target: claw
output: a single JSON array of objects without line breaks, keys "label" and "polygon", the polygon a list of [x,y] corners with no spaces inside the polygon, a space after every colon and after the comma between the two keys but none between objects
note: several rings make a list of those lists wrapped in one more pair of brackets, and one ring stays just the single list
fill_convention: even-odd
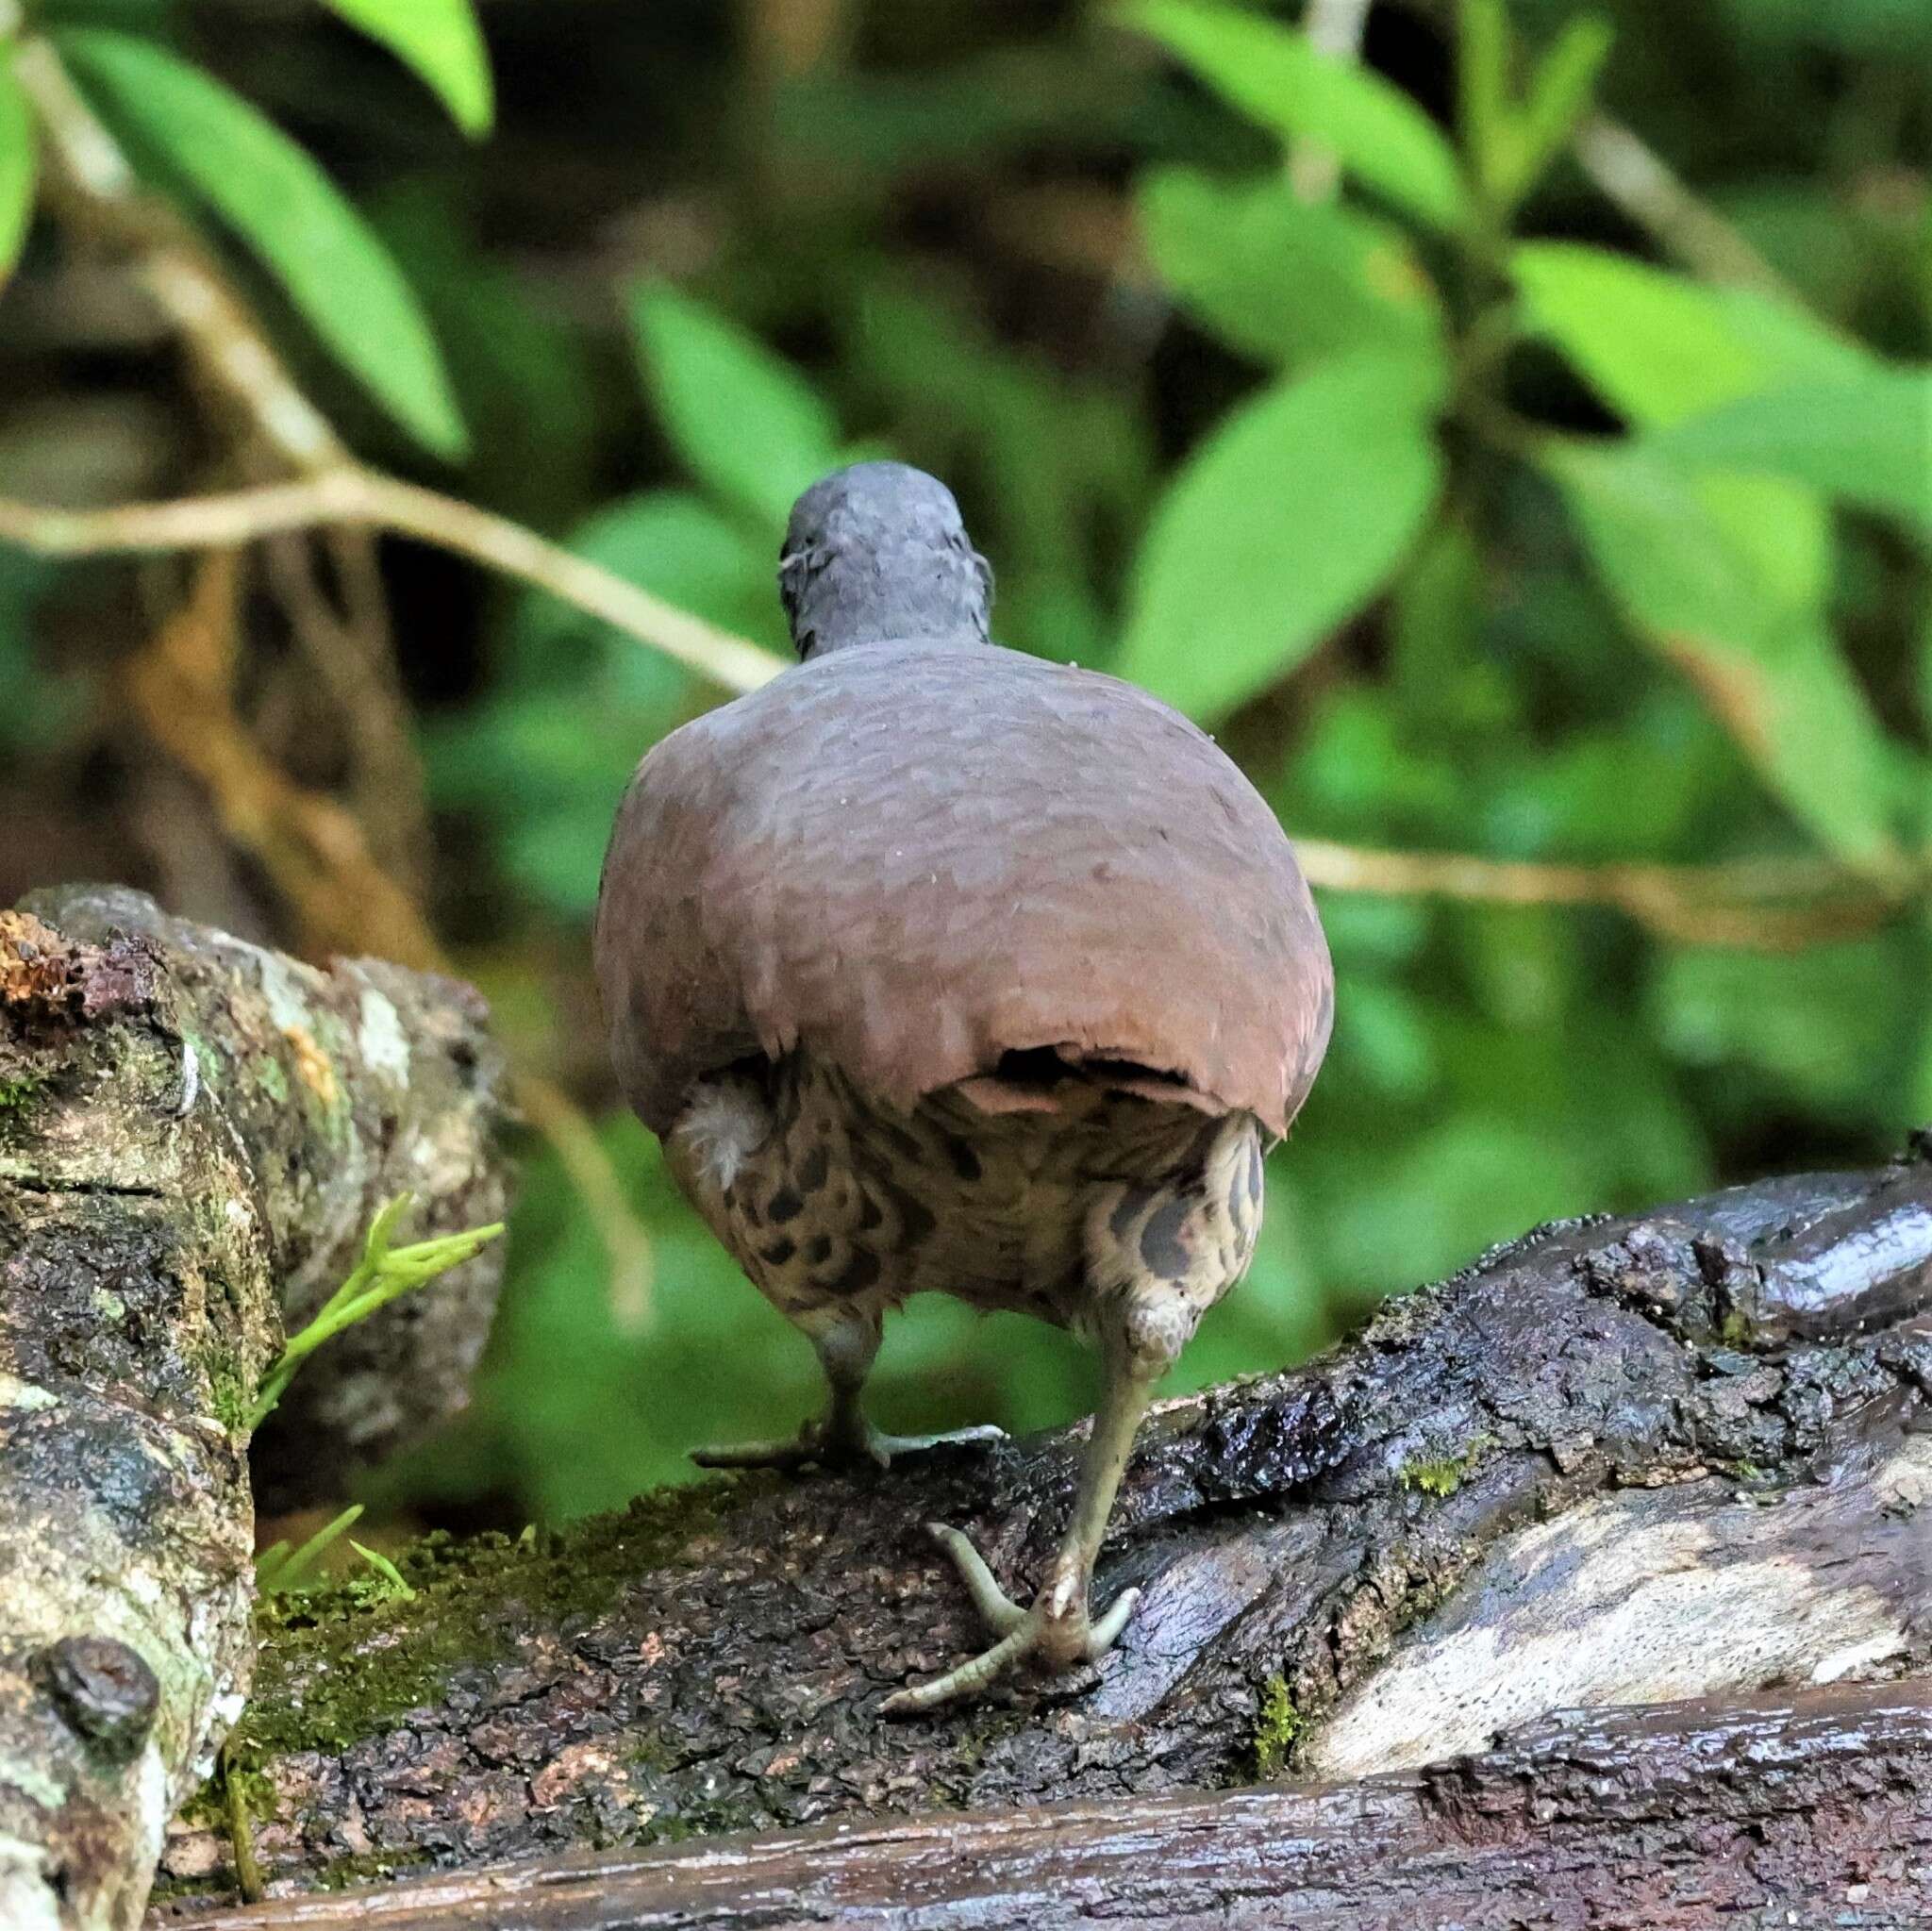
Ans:
[{"label": "claw", "polygon": [[927,1534],[947,1553],[955,1564],[981,1618],[994,1636],[1004,1638],[1025,1620],[1026,1613],[1004,1590],[969,1538],[958,1529],[937,1523],[926,1523]]},{"label": "claw", "polygon": [[1029,1610],[1022,1610],[1004,1590],[968,1537],[945,1524],[927,1523],[927,1533],[951,1556],[976,1608],[998,1640],[990,1648],[929,1683],[896,1691],[880,1705],[881,1714],[901,1715],[921,1713],[954,1699],[978,1692],[1023,1659],[1036,1658],[1056,1666],[1100,1657],[1116,1644],[1141,1597],[1136,1588],[1125,1589],[1097,1622],[1090,1622],[1084,1591],[1072,1615],[1049,1615],[1044,1590]]}]

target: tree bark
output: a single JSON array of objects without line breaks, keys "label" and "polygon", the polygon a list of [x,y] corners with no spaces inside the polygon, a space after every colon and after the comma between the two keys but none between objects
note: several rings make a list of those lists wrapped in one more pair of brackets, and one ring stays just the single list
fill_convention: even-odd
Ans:
[{"label": "tree bark", "polygon": [[[139,1923],[168,1817],[204,1776],[251,1680],[252,1514],[245,1411],[291,1319],[299,1323],[349,1271],[379,1203],[405,1189],[419,1194],[418,1224],[450,1232],[502,1212],[500,1065],[468,990],[372,962],[341,963],[328,974],[162,915],[138,893],[81,889],[0,914],[0,1924],[11,1931],[92,1931]],[[316,1358],[258,1445],[264,1478],[294,1493],[458,1404],[492,1307],[502,1260],[488,1252],[418,1304],[395,1307]]]},{"label": "tree bark", "polygon": [[207,1931],[444,1931],[509,1923],[524,1931],[755,1931],[828,1923],[896,1931],[959,1923],[1028,1926],[1030,1931],[1129,1923],[1144,1931],[1348,1931],[1397,1923],[1408,1931],[1520,1931],[1584,1925],[1654,1931],[1744,1924],[1810,1927],[1922,1923],[1932,1891],[1932,1683],[1883,1688],[1835,1686],[1772,1702],[1698,1703],[1545,1721],[1481,1754],[1357,1783],[1060,1804],[1034,1809],[811,1829],[513,1867],[193,1920]]},{"label": "tree bark", "polygon": [[[888,1691],[959,1657],[982,1640],[955,1581],[919,1529],[930,1518],[967,1526],[1008,1585],[1023,1595],[1052,1547],[1073,1490],[1080,1430],[990,1453],[944,1452],[875,1476],[738,1477],[663,1494],[546,1541],[428,1542],[407,1561],[413,1600],[322,1597],[299,1606],[272,1639],[238,1745],[258,1799],[257,1855],[278,1889],[599,1846],[869,1820],[865,1841],[915,1846],[927,1839],[872,1827],[883,1817],[1078,1800],[1103,1838],[1114,1826],[1091,1808],[1213,1789],[1287,1771],[1328,1781],[1407,1775],[1343,1796],[1254,1799],[1374,1807],[1378,1792],[1449,1789],[1413,1770],[1474,1753],[1534,1812],[1541,1772],[1510,1782],[1492,1739],[1566,1709],[1746,1697],[1771,1687],[1900,1680],[1932,1665],[1932,1162],[1914,1155],[1880,1172],[1779,1179],[1642,1215],[1544,1227],[1440,1285],[1389,1305],[1351,1343],[1303,1368],[1166,1403],[1147,1427],[1114,1517],[1099,1593],[1139,1584],[1143,1602],[1116,1654],[1053,1681],[1021,1680],[980,1706],[893,1723],[875,1714]],[[229,1852],[219,1831],[190,1822],[172,1837],[166,1865],[177,1895],[221,1896]],[[1926,1823],[1922,1684],[1894,1795],[1922,1845]],[[1758,1817],[1777,1809],[1775,1761],[1766,1756]],[[731,1850],[753,1877],[773,1848]],[[1480,1838],[1487,1796],[1463,1811]]]}]

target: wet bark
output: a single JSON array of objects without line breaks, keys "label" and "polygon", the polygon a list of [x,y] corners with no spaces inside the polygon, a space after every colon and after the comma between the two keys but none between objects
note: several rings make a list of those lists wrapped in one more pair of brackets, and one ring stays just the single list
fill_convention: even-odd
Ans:
[{"label": "wet bark", "polygon": [[1932,1883],[1932,1683],[1810,1690],[1781,1700],[1688,1704],[1543,1722],[1478,1755],[1347,1785],[1264,1786],[1235,1793],[1076,1802],[1018,1811],[956,1814],[865,1826],[834,1826],[508,1868],[464,1877],[397,1884],[385,1893],[309,1898],[201,1921],[211,1931],[438,1931],[512,1923],[522,1931],[749,1931],[827,1923],[905,1931],[943,1924],[1026,1925],[1035,1931],[1126,1922],[1149,1931],[1353,1931],[1393,1923],[1417,1931],[1536,1931],[1536,1927],[1874,1926],[1920,1923]]},{"label": "wet bark", "polygon": [[[0,914],[0,1923],[14,1931],[125,1926],[139,1922],[167,1819],[205,1774],[251,1680],[252,1513],[245,1409],[290,1322],[299,1323],[352,1268],[371,1216],[387,1196],[414,1190],[417,1228],[452,1231],[499,1215],[506,1198],[499,1063],[468,989],[373,962],[344,962],[325,973],[163,915],[138,893],[76,889]],[[502,1260],[488,1251],[420,1302],[395,1307],[316,1358],[256,1448],[261,1479],[286,1493],[306,1492],[458,1403],[492,1307]]]},{"label": "wet bark", "polygon": [[[541,1854],[865,1820],[864,1842],[916,1844],[881,1819],[1066,1801],[1127,1807],[1286,1773],[1326,1780],[1408,1776],[1360,1794],[1448,1789],[1409,1774],[1566,1709],[1739,1698],[1795,1685],[1900,1681],[1932,1672],[1932,1164],[1917,1154],[1878,1172],[1775,1180],[1643,1215],[1550,1226],[1385,1309],[1356,1340],[1307,1367],[1166,1404],[1147,1427],[1109,1533],[1100,1595],[1137,1583],[1146,1593],[1119,1650],[1092,1669],[1014,1684],[980,1706],[899,1723],[876,1715],[888,1691],[959,1657],[981,1640],[957,1584],[919,1529],[930,1518],[967,1526],[1016,1593],[1038,1576],[1072,1499],[1079,1432],[986,1453],[948,1452],[877,1475],[733,1478],[656,1497],[547,1543],[426,1544],[407,1563],[413,1599],[310,1601],[272,1640],[240,1743],[258,1805],[257,1854],[280,1889]],[[228,1854],[219,1833],[189,1823],[171,1839],[166,1866],[176,1895],[221,1896]],[[1928,1824],[1921,1726],[1895,1793],[1922,1844]],[[1539,1783],[1493,1783],[1534,1810]],[[734,1848],[751,1873],[769,1847]]]}]

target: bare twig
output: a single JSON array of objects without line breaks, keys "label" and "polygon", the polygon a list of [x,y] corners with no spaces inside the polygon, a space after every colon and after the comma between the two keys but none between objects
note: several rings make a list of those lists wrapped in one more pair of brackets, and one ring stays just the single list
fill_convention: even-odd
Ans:
[{"label": "bare twig", "polygon": [[439,492],[359,467],[345,466],[308,479],[202,497],[95,510],[64,511],[0,500],[0,537],[48,556],[231,547],[281,532],[326,525],[376,527],[433,544],[524,580],[654,646],[730,691],[754,690],[784,667],[773,654],[677,608],[513,522]]},{"label": "bare twig", "polygon": [[[448,497],[367,471],[344,470],[312,480],[195,499],[86,511],[49,510],[0,500],[0,537],[50,555],[230,546],[315,522],[367,522],[442,545],[538,586],[741,692],[758,687],[781,668],[772,654],[675,608],[519,525]],[[1463,855],[1378,851],[1311,840],[1297,843],[1310,883],[1328,890],[1507,904],[1598,905],[1615,907],[1665,936],[1702,942],[1783,949],[1872,928],[1890,915],[1896,902],[1824,859],[1771,859],[1707,867],[1536,864]],[[236,781],[251,761],[197,704],[182,707],[176,752],[227,805],[232,831],[258,849],[271,829],[255,805],[260,783]],[[389,881],[373,900],[357,878],[381,875],[364,849],[351,872],[349,891],[366,906],[402,903],[426,946],[434,943],[408,901]],[[343,814],[327,800],[310,800],[307,815],[333,814],[325,830],[311,822],[308,841],[341,849]],[[300,825],[304,813],[289,813],[277,822],[283,831]],[[296,891],[298,903],[313,902],[313,883]],[[430,957],[419,949],[394,955],[417,962]]]},{"label": "bare twig", "polygon": [[[331,526],[345,614],[328,638],[352,731],[361,730],[372,771],[406,777],[416,770],[391,658],[388,616],[368,532],[391,527],[515,570],[514,558],[562,581],[558,593],[635,633],[668,619],[656,642],[673,656],[706,655],[710,627],[501,519],[356,468],[347,447],[303,392],[227,278],[172,208],[145,191],[118,144],[81,95],[50,41],[33,35],[14,44],[12,65],[42,124],[48,199],[76,228],[125,256],[204,376],[258,443],[328,504],[373,487],[391,513],[300,515],[278,527],[297,533]],[[229,837],[258,858],[303,922],[312,943],[383,953],[400,962],[443,967],[442,952],[413,899],[372,853],[368,825],[331,798],[298,787],[262,748],[235,708],[229,686],[240,560],[217,554],[197,578],[192,595],[126,674],[129,692],[151,735],[203,786]],[[643,1318],[650,1283],[650,1242],[588,1120],[550,1083],[524,1074],[520,1097],[538,1129],[552,1140],[610,1256],[613,1313],[633,1327]],[[755,682],[774,660],[746,642],[724,637],[724,671]],[[226,543],[221,537],[130,547],[222,550],[273,530],[267,525]],[[34,511],[19,511],[14,536],[31,549],[49,527]],[[420,525],[425,515],[447,535],[440,540]]]},{"label": "bare twig", "polygon": [[654,1270],[651,1243],[630,1208],[622,1183],[585,1113],[553,1082],[526,1073],[518,1076],[515,1095],[525,1115],[556,1152],[600,1235],[610,1263],[608,1302],[614,1323],[625,1333],[640,1333],[649,1322]]},{"label": "bare twig", "polygon": [[373,859],[360,823],[334,798],[300,788],[267,756],[235,710],[230,682],[241,559],[225,547],[206,557],[186,603],[159,627],[152,644],[128,662],[124,686],[137,716],[155,741],[203,787],[227,837],[256,857],[301,920],[303,945],[308,951],[372,951],[418,969],[441,964],[435,942],[411,900]]},{"label": "bare twig", "polygon": [[1688,268],[1710,280],[1790,297],[1790,287],[1740,231],[1690,190],[1633,130],[1599,111],[1584,119],[1572,143],[1579,165],[1601,192]]},{"label": "bare twig", "polygon": [[325,417],[297,388],[245,306],[179,217],[143,191],[121,148],[76,89],[50,42],[29,35],[14,47],[13,71],[35,109],[44,139],[48,193],[58,211],[99,239],[131,255],[137,275],[208,378],[279,457],[291,466],[309,473],[345,461],[348,453]]},{"label": "bare twig", "polygon": [[851,38],[853,20],[849,0],[741,0],[741,34],[747,63],[762,87],[801,76],[841,58]]},{"label": "bare twig", "polygon": [[[305,948],[315,953],[376,951],[397,963],[445,973],[454,969],[418,907],[375,860],[360,824],[331,798],[302,789],[265,755],[234,710],[229,683],[241,558],[231,550],[217,550],[204,558],[187,601],[125,672],[129,698],[149,734],[202,785],[226,835],[255,857],[300,920]],[[583,1111],[552,1083],[525,1071],[516,1074],[516,1100],[535,1128],[552,1142],[609,1257],[611,1310],[619,1324],[634,1331],[647,1318],[652,1273],[649,1238],[627,1203],[622,1183]]]},{"label": "bare twig", "polygon": [[330,545],[301,533],[270,540],[262,545],[265,584],[281,611],[299,653],[286,667],[299,695],[318,683],[340,717],[346,767],[342,787],[382,863],[419,896],[428,874],[429,843],[421,759],[407,723],[407,710],[397,674],[386,604],[377,582],[375,597],[365,595],[361,578],[374,573],[375,558],[368,531],[341,531]]},{"label": "bare twig", "polygon": [[1567,865],[1495,859],[1468,855],[1373,850],[1297,838],[1296,852],[1306,876],[1317,889],[1519,906],[1598,906],[1615,908],[1662,936],[1686,941],[1772,950],[1790,949],[1871,929],[1893,914],[1898,902],[1827,860],[1799,857],[1754,859],[1701,867],[1645,864]]},{"label": "bare twig", "polygon": [[[72,227],[128,260],[132,271],[189,354],[195,369],[246,435],[276,466],[313,475],[348,464],[351,455],[324,415],[307,399],[225,272],[170,206],[145,190],[114,138],[90,107],[49,40],[31,35],[19,43],[13,65],[44,135],[48,199]],[[359,773],[368,819],[393,853],[417,869],[427,845],[418,762],[402,706],[388,623],[366,532],[351,531],[337,541],[335,561],[345,591],[346,614],[317,641],[291,618],[317,658],[331,653],[332,692],[344,707],[344,740]],[[296,568],[314,572],[313,558]]]},{"label": "bare twig", "polygon": [[[1352,62],[1358,59],[1372,0],[1309,0],[1303,23],[1305,35],[1316,51],[1332,58]],[[1308,203],[1330,199],[1338,190],[1341,175],[1340,159],[1332,149],[1317,141],[1297,139],[1291,147],[1288,164],[1289,182],[1297,198]]]}]

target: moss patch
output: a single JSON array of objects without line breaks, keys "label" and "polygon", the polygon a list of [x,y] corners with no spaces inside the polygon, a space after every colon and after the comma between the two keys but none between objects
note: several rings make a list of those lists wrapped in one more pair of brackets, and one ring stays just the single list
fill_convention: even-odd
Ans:
[{"label": "moss patch", "polygon": [[51,1074],[44,1073],[31,1073],[10,1077],[0,1077],[0,1116],[23,1111],[40,1092],[51,1083]]},{"label": "moss patch", "polygon": [[225,1774],[219,1767],[182,1806],[179,1815],[182,1821],[226,1834],[229,1824],[229,1811],[226,1794],[227,1781],[235,1783],[250,1816],[255,1819],[273,1812],[276,1795],[274,1782],[261,1771],[236,1767]]},{"label": "moss patch", "polygon": [[632,1840],[642,1847],[681,1843],[691,1839],[756,1829],[770,1825],[770,1817],[753,1805],[696,1798],[680,1804],[675,1811],[660,1813],[642,1823]]},{"label": "moss patch", "polygon": [[1276,1777],[1287,1768],[1299,1740],[1307,1732],[1308,1721],[1295,1705],[1284,1676],[1275,1675],[1264,1687],[1257,1725],[1251,1745],[1256,1775],[1264,1780]]},{"label": "moss patch", "polygon": [[676,1560],[740,1503],[741,1490],[717,1487],[670,1491],[641,1499],[625,1511],[575,1523],[545,1537],[525,1540],[491,1534],[462,1541],[439,1531],[398,1556],[395,1565],[414,1595],[403,1598],[388,1579],[371,1572],[325,1589],[273,1595],[257,1605],[260,1645],[254,1697],[230,1744],[230,1758],[245,1772],[259,1770],[277,1756],[312,1750],[336,1756],[415,1707],[438,1704],[458,1670],[500,1662],[513,1653],[522,1630],[556,1626],[565,1617],[595,1618],[636,1576]]},{"label": "moss patch", "polygon": [[202,1355],[201,1365],[208,1380],[210,1411],[233,1436],[245,1435],[253,1400],[253,1386],[239,1352],[223,1344],[210,1344]]},{"label": "moss patch", "polygon": [[1476,1458],[1489,1444],[1490,1437],[1480,1436],[1469,1442],[1458,1455],[1410,1457],[1397,1470],[1397,1481],[1403,1490],[1421,1492],[1439,1499],[1449,1496],[1457,1490]]},{"label": "moss patch", "polygon": [[1450,1458],[1420,1458],[1405,1464],[1398,1473],[1398,1479],[1404,1490],[1416,1490],[1440,1498],[1448,1496],[1458,1489],[1468,1466],[1469,1457]]},{"label": "moss patch", "polygon": [[314,1874],[313,1883],[322,1891],[341,1891],[361,1885],[384,1882],[432,1861],[428,1852],[405,1850],[386,1853],[370,1853],[345,1856],[329,1864]]}]

